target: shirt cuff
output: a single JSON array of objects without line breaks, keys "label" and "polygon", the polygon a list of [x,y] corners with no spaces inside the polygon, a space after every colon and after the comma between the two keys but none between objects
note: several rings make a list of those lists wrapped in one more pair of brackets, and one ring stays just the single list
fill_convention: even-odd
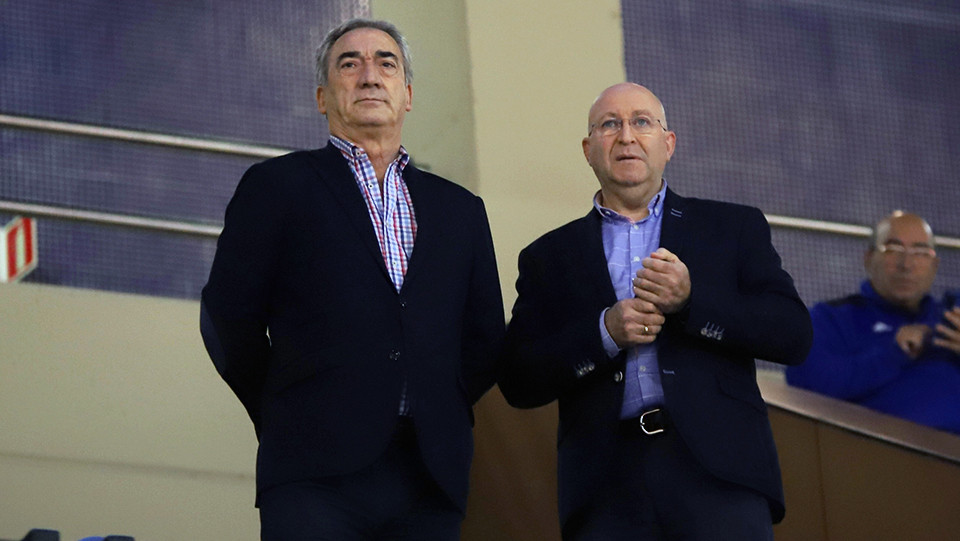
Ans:
[{"label": "shirt cuff", "polygon": [[620,349],[610,335],[604,323],[605,315],[609,308],[605,308],[601,313],[599,319],[599,328],[603,346],[609,358],[614,358],[620,351]]}]

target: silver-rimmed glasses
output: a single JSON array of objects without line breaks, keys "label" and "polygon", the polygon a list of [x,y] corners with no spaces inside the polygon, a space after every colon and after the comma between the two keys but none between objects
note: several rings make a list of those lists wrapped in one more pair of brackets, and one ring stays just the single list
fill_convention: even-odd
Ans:
[{"label": "silver-rimmed glasses", "polygon": [[908,246],[898,243],[891,242],[876,246],[877,251],[889,257],[909,257],[927,260],[933,260],[936,256],[936,251],[932,246],[926,245],[916,245]]},{"label": "silver-rimmed glasses", "polygon": [[[638,115],[629,119],[627,122],[635,134],[642,135],[647,135],[655,132],[659,129],[666,131],[661,121],[644,115]],[[594,129],[603,137],[611,136],[617,134],[623,129],[624,119],[618,118],[607,118],[591,125],[588,135],[592,135]]]}]

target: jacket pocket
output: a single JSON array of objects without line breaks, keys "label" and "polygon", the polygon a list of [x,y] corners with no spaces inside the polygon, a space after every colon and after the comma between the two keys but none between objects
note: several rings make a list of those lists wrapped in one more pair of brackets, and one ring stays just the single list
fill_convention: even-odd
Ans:
[{"label": "jacket pocket", "polygon": [[743,374],[736,374],[722,373],[718,375],[719,387],[724,394],[739,401],[747,404],[760,413],[766,415],[767,408],[754,378]]},{"label": "jacket pocket", "polygon": [[295,385],[325,372],[345,365],[348,361],[352,352],[347,344],[337,344],[306,352],[275,351],[271,358],[271,368],[268,373],[266,391],[270,394],[277,394]]}]

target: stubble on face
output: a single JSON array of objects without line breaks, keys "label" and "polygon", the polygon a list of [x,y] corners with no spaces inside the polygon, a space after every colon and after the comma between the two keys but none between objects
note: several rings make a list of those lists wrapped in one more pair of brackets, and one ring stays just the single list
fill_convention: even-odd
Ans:
[{"label": "stubble on face", "polygon": [[381,30],[370,28],[359,28],[346,33],[337,40],[331,48],[328,70],[328,85],[317,89],[317,99],[320,112],[327,116],[331,133],[353,140],[362,138],[358,132],[367,134],[382,132],[398,138],[406,112],[411,109],[412,88],[406,84],[400,49],[389,35]]}]

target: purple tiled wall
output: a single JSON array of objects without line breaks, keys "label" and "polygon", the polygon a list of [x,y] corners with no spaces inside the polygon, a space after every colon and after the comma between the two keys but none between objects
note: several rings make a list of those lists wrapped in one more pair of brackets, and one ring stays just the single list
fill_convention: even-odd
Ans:
[{"label": "purple tiled wall", "polygon": [[[644,2],[624,0],[622,6],[627,78],[649,86],[664,102],[670,127],[678,133],[677,150],[664,176],[681,194],[747,203],[769,214],[870,226],[891,210],[900,208],[924,215],[938,234],[960,238],[960,36],[960,6],[957,2],[900,0],[833,2],[818,1]],[[867,239],[777,228],[773,239],[806,302],[854,293],[863,275],[862,256]],[[960,250],[943,248],[936,290],[960,287]]]},{"label": "purple tiled wall", "polygon": [[[34,0],[27,2],[0,2],[0,113],[84,124],[286,148],[314,148],[326,141],[326,126],[314,102],[313,53],[328,29],[353,16],[368,15],[367,8],[354,1],[180,2],[78,0],[70,2]],[[221,224],[224,209],[244,169],[260,159],[5,127],[0,129],[0,199],[212,225]],[[39,218],[40,265],[27,281],[196,299],[205,282],[215,246],[214,238]],[[13,215],[0,212],[0,221],[6,223]]]}]

